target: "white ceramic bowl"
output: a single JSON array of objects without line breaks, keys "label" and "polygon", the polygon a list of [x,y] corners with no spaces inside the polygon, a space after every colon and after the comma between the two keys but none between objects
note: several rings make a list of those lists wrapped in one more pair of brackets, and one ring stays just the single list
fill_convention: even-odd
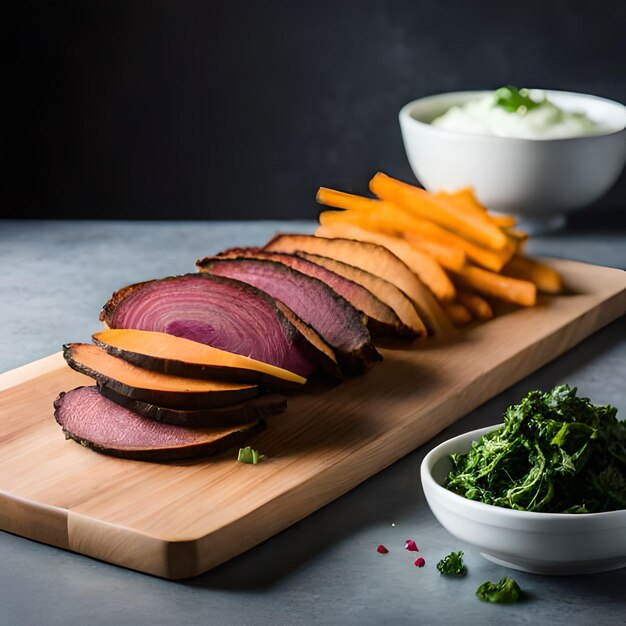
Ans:
[{"label": "white ceramic bowl", "polygon": [[474,188],[478,197],[491,211],[515,214],[526,229],[535,233],[564,226],[566,212],[588,206],[604,194],[618,179],[626,159],[626,107],[619,103],[590,95],[547,90],[546,96],[564,110],[584,111],[591,119],[607,124],[616,131],[603,135],[547,140],[508,138],[448,130],[433,126],[429,123],[450,108],[489,93],[484,91],[447,93],[423,98],[409,103],[402,108],[399,117],[406,152],[413,171],[421,183],[430,191],[453,190],[469,186]]},{"label": "white ceramic bowl", "polygon": [[443,485],[452,466],[448,456],[452,453],[464,453],[470,450],[472,441],[478,440],[481,435],[499,426],[491,426],[455,437],[439,445],[427,454],[421,465],[421,480],[428,504],[438,520],[451,534],[477,547],[485,558],[507,567],[538,574],[569,574],[590,573],[616,569],[626,566],[626,510],[587,514],[559,514],[518,511],[469,500],[446,489]]}]

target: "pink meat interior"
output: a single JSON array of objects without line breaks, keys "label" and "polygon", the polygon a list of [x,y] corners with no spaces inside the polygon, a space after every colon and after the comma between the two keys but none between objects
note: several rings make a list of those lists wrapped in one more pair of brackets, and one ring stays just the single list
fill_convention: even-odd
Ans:
[{"label": "pink meat interior", "polygon": [[65,394],[58,404],[57,417],[64,429],[79,437],[104,447],[118,449],[148,449],[174,447],[210,441],[216,437],[216,433],[208,429],[191,429],[157,422],[146,418],[118,405],[101,395],[96,387],[81,387]]},{"label": "pink meat interior", "polygon": [[296,330],[289,334],[271,303],[256,293],[247,289],[235,281],[221,281],[199,274],[149,282],[130,292],[117,306],[110,320],[110,327],[157,331],[189,339],[287,369],[307,377],[314,367],[295,344]]}]

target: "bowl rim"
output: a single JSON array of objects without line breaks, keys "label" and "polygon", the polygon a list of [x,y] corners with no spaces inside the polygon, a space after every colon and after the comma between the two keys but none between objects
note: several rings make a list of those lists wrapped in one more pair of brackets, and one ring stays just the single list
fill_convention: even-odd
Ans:
[{"label": "bowl rim", "polygon": [[507,508],[468,499],[447,489],[436,481],[432,474],[432,469],[437,462],[452,452],[451,448],[462,443],[479,439],[482,435],[502,426],[503,422],[466,432],[441,442],[426,454],[420,466],[420,475],[423,489],[428,501],[427,489],[442,497],[455,508],[460,506],[479,514],[487,514],[504,519],[512,519],[542,522],[547,521],[579,524],[583,524],[588,520],[602,521],[608,524],[607,531],[615,522],[616,527],[626,527],[626,509],[591,513],[552,513],[520,510]]},{"label": "bowl rim", "polygon": [[532,87],[528,90],[541,90],[547,95],[572,96],[586,100],[593,100],[602,102],[621,109],[624,113],[624,124],[621,128],[606,132],[595,134],[570,137],[546,138],[531,138],[509,137],[454,130],[438,127],[415,118],[411,113],[418,103],[437,100],[450,97],[458,97],[474,95],[478,96],[493,93],[494,90],[485,89],[444,92],[433,94],[412,100],[404,105],[400,110],[398,116],[401,126],[412,124],[415,128],[419,128],[421,132],[429,133],[434,136],[454,138],[465,141],[510,142],[524,144],[549,144],[553,142],[577,142],[583,140],[598,140],[605,137],[611,137],[622,133],[626,134],[626,106],[620,102],[596,95],[577,92]]}]

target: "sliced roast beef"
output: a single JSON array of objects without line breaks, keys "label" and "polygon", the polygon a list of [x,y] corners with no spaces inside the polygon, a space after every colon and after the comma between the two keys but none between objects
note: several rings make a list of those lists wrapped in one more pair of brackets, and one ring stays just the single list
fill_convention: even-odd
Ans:
[{"label": "sliced roast beef", "polygon": [[249,284],[223,277],[199,273],[153,280],[128,286],[114,293],[103,309],[100,318],[111,328],[127,328],[162,332],[192,340],[280,367],[305,377],[309,376],[318,364],[312,360],[317,352],[286,318],[269,295]]},{"label": "sliced roast beef", "polygon": [[360,268],[388,281],[404,292],[412,301],[420,317],[428,327],[430,333],[444,335],[451,332],[452,327],[445,313],[433,295],[403,261],[385,247],[376,244],[348,239],[296,234],[278,234],[263,249],[270,251],[292,253],[303,252],[325,256]]},{"label": "sliced roast beef", "polygon": [[287,407],[287,399],[283,396],[269,393],[240,403],[220,407],[192,410],[178,410],[138,401],[117,392],[106,386],[99,386],[100,393],[117,404],[154,421],[189,427],[204,427],[225,426],[250,422],[272,416],[285,411]]},{"label": "sliced roast beef", "polygon": [[240,443],[263,426],[263,422],[255,421],[224,427],[193,429],[153,421],[115,403],[101,395],[96,387],[80,387],[66,393],[61,393],[54,403],[56,421],[60,424],[66,436],[98,452],[119,457],[140,460],[162,461],[189,458],[214,454]]},{"label": "sliced roast beef", "polygon": [[307,354],[311,353],[311,358],[331,377],[338,381],[343,380],[343,375],[338,363],[335,353],[328,343],[308,324],[295,314],[292,310],[279,300],[275,299],[276,305],[286,318],[303,336],[307,340],[303,347],[307,349]]},{"label": "sliced roast beef", "polygon": [[427,329],[407,295],[390,282],[370,272],[350,264],[325,256],[299,251],[295,254],[364,286],[392,309],[401,321],[410,331],[406,338],[422,336],[427,335]]},{"label": "sliced roast beef", "polygon": [[346,300],[325,283],[318,279],[311,277],[275,261],[256,259],[222,259],[215,257],[208,257],[197,262],[200,270],[214,275],[225,276],[251,284],[283,302],[307,323],[311,325],[334,350],[342,367],[348,373],[361,373],[368,369],[374,362],[382,358],[372,343],[367,329],[365,325],[366,317]]},{"label": "sliced roast beef", "polygon": [[359,310],[367,315],[367,326],[373,336],[395,336],[413,339],[418,335],[402,322],[394,310],[363,285],[311,261],[299,256],[292,254],[264,251],[258,248],[234,248],[216,255],[221,258],[254,258],[270,260],[281,263],[307,275],[318,279],[325,283]]}]

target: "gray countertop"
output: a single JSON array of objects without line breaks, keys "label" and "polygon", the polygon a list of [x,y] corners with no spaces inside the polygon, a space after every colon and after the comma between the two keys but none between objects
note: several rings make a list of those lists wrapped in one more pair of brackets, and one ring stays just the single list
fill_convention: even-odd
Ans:
[{"label": "gray countertop", "polygon": [[[419,464],[427,451],[446,438],[497,421],[504,409],[531,388],[547,388],[560,383],[576,385],[584,396],[617,406],[622,416],[626,409],[626,318],[620,319],[542,369],[475,410],[423,446],[342,497],[255,548],[200,577],[182,582],[169,582],[0,532],[0,623],[13,625],[56,624],[399,624],[419,622],[443,624],[622,624],[626,610],[626,569],[588,576],[546,577],[514,572],[484,560],[475,549],[456,540],[438,524],[425,502],[419,480]],[[0,221],[0,371],[6,371],[57,351],[65,341],[86,341],[97,327],[99,310],[113,290],[131,282],[194,270],[194,259],[227,247],[262,243],[277,231],[311,232],[312,223],[88,222],[54,222]],[[529,252],[570,258],[615,267],[626,267],[626,233],[561,234],[532,240]],[[485,580],[496,580],[510,573],[527,593],[527,601],[515,606],[485,605],[474,597],[475,588]],[[464,550],[470,574],[462,581],[442,578],[433,566],[442,556],[459,547]],[[427,565],[418,570],[403,547],[406,538],[415,538]],[[374,549],[382,542],[392,551],[382,558]]]}]

